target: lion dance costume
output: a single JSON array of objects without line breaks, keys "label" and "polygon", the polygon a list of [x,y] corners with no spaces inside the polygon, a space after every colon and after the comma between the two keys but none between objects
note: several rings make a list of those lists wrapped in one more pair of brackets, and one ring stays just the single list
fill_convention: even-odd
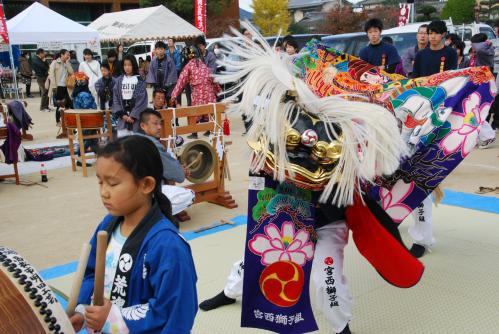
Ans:
[{"label": "lion dance costume", "polygon": [[[221,64],[237,70],[217,77],[220,83],[241,82],[228,92],[242,100],[231,107],[252,120],[253,124],[248,134],[252,155],[250,166],[247,236],[245,245],[242,326],[289,333],[303,333],[317,330],[309,299],[309,284],[311,276],[316,286],[319,305],[335,332],[341,332],[351,319],[351,300],[343,273],[343,251],[350,229],[358,250],[388,283],[405,289],[418,283],[424,271],[424,266],[407,251],[398,232],[398,226],[469,153],[476,144],[478,133],[495,94],[494,78],[486,68],[479,68],[445,72],[429,77],[410,80],[398,75],[388,74],[356,58],[312,41],[304,52],[292,60],[275,52],[252,27],[243,23],[257,41],[231,41],[225,46],[238,60],[226,58]],[[329,215],[333,210],[341,213]],[[234,30],[237,36],[245,38]]]}]

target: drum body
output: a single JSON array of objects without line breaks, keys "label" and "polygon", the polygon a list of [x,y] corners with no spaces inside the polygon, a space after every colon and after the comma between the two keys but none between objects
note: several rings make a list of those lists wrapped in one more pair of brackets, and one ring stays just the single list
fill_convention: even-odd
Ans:
[{"label": "drum body", "polygon": [[104,113],[100,111],[92,110],[68,110],[64,112],[64,118],[65,124],[67,128],[77,128],[77,124],[76,115],[78,114],[80,118],[81,124],[82,129],[89,128],[99,128],[103,127],[104,123]]},{"label": "drum body", "polygon": [[74,334],[74,331],[68,318],[49,286],[44,282],[37,272],[24,258],[14,251],[0,246],[0,333],[3,334],[39,334],[43,333]]}]

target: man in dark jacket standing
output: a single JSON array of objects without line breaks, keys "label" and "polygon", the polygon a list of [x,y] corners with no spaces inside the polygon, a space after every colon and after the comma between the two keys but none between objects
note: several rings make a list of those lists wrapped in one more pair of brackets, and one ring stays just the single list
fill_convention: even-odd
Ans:
[{"label": "man in dark jacket standing", "polygon": [[50,111],[49,106],[48,90],[45,86],[46,81],[48,76],[49,65],[45,58],[46,58],[45,52],[41,47],[36,51],[36,55],[32,61],[32,67],[35,73],[37,80],[38,85],[40,90],[41,98],[40,110],[46,112]]}]

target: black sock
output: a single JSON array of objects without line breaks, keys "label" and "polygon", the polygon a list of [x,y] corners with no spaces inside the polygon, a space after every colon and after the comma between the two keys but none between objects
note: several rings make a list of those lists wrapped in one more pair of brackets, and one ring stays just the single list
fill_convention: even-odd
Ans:
[{"label": "black sock", "polygon": [[199,306],[200,309],[205,311],[209,311],[217,308],[221,306],[232,304],[236,302],[236,300],[228,297],[224,294],[224,291],[223,291],[211,299],[208,299],[202,302]]},{"label": "black sock", "polygon": [[413,256],[417,258],[421,258],[424,254],[426,250],[424,246],[414,243],[411,248],[410,251],[410,252]]},{"label": "black sock", "polygon": [[337,334],[351,334],[351,332],[349,328],[349,324],[347,324],[345,328],[339,333]]}]

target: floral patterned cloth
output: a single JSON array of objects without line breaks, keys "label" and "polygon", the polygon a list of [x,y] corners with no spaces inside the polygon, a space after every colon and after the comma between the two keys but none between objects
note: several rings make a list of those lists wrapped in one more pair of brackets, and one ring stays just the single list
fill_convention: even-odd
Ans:
[{"label": "floral patterned cloth", "polygon": [[402,222],[471,151],[477,144],[478,136],[496,93],[496,87],[493,75],[487,67],[471,68],[443,72],[427,77],[407,79],[399,75],[385,73],[355,57],[338,51],[321,44],[313,40],[307,46],[307,51],[294,60],[299,74],[317,95],[322,97],[339,94],[354,94],[362,98],[366,98],[372,103],[380,104],[390,110],[399,121],[401,134],[411,149],[411,154],[402,161],[398,170],[392,175],[378,179],[376,186],[366,185],[366,188],[374,198],[381,201],[383,207],[396,223]]},{"label": "floral patterned cloth", "polygon": [[210,69],[199,59],[192,59],[184,68],[181,73],[176,85],[172,93],[172,98],[180,95],[186,85],[190,84],[192,90],[191,97],[193,106],[207,104],[216,102],[216,94],[220,92],[220,86],[214,82]]}]

